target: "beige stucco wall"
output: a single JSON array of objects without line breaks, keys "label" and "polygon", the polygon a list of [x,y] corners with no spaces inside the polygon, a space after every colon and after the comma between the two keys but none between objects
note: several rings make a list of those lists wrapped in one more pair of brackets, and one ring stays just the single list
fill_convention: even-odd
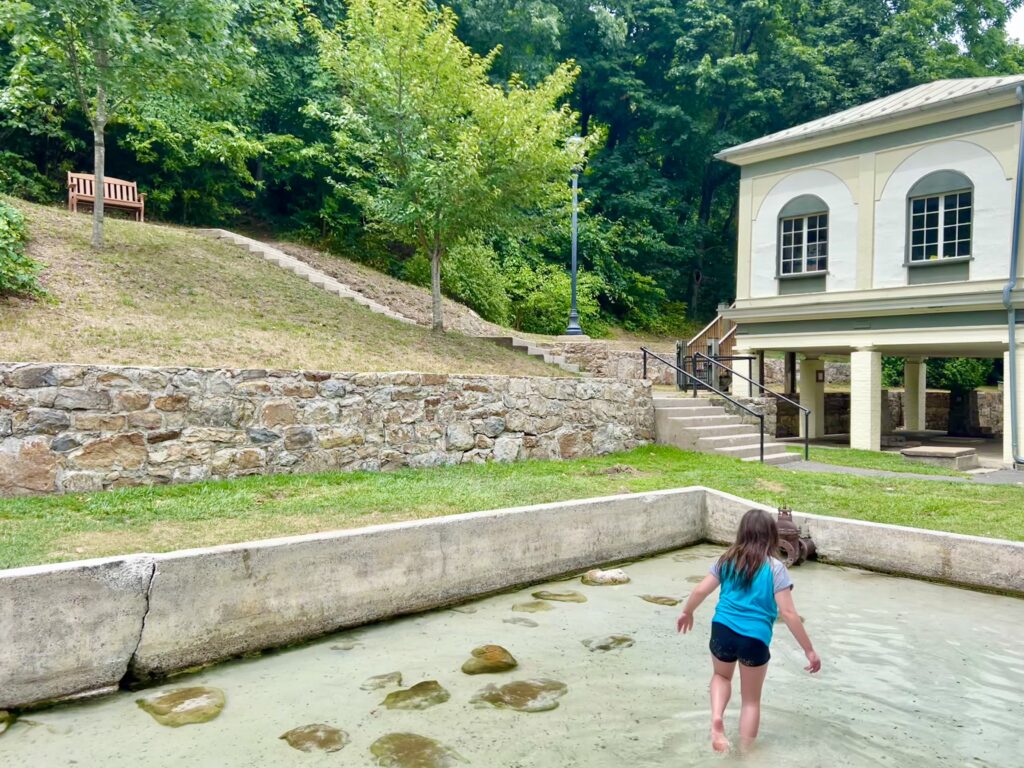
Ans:
[{"label": "beige stucco wall", "polygon": [[[965,131],[956,123],[931,126],[929,139],[873,148],[870,142],[849,145],[848,155],[841,146],[832,149],[828,161],[802,162],[800,155],[781,161],[744,166],[740,188],[736,295],[738,309],[806,301],[852,301],[874,298],[880,289],[889,298],[922,293],[922,286],[908,286],[902,261],[906,233],[905,180],[937,170],[959,170],[973,179],[977,199],[971,284],[980,287],[1005,279],[1008,264],[1019,123]],[[817,194],[826,177],[845,187],[853,204],[848,210],[840,205],[830,212],[830,264],[826,296],[779,297],[775,273],[777,218],[782,205],[799,194]],[[943,293],[949,287],[923,286],[925,292]],[[898,264],[876,264],[883,250],[886,260],[898,259]]]}]

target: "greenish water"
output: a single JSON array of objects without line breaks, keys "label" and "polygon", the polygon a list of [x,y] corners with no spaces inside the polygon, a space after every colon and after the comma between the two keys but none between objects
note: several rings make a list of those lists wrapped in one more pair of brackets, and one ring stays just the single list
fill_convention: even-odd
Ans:
[{"label": "greenish water", "polygon": [[[763,702],[761,738],[753,754],[721,757],[709,752],[706,688],[710,671],[707,643],[714,598],[699,611],[693,635],[678,636],[673,625],[678,609],[639,597],[683,597],[720,550],[704,545],[624,566],[633,583],[619,586],[584,586],[578,579],[540,585],[471,603],[459,609],[419,615],[349,631],[282,653],[226,664],[147,690],[26,715],[0,737],[0,766],[7,768],[207,766],[221,768],[260,766],[377,766],[402,747],[387,734],[410,733],[434,739],[451,751],[435,750],[436,765],[461,765],[452,754],[484,768],[675,766],[895,767],[914,768],[975,766],[1024,767],[1024,601],[812,563],[793,570],[796,604],[825,664],[815,678],[803,672],[804,657],[786,629],[778,624]],[[216,720],[174,728],[160,724],[134,700],[186,686],[213,686],[225,692],[226,704]],[[523,712],[491,706],[502,692],[479,693],[489,685],[545,679],[544,711]],[[425,685],[426,699],[441,702],[424,709],[387,708],[383,699],[398,688],[386,678],[376,690],[364,690],[367,678],[401,671],[404,689],[434,679],[449,697]],[[520,662],[517,668],[496,674],[467,675],[460,670],[474,648],[488,644],[501,644]],[[513,604],[533,603],[532,592],[582,592],[587,602],[549,601],[550,611],[512,611]],[[346,732],[301,729],[291,741],[317,740],[341,748],[334,752],[301,752],[279,736],[314,723]],[[738,712],[738,689],[726,717],[733,735]]]}]

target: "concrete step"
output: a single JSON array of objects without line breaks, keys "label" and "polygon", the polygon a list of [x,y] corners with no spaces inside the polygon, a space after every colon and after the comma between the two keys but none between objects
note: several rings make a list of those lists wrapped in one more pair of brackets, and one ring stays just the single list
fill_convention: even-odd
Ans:
[{"label": "concrete step", "polygon": [[[764,464],[779,465],[800,461],[802,457],[798,454],[789,452],[783,453],[774,452],[770,454],[766,452]],[[743,458],[742,461],[747,462],[758,462],[758,456]]]},{"label": "concrete step", "polygon": [[[670,417],[682,417],[685,413],[685,417],[710,417],[727,415],[724,409],[715,406],[705,405],[685,408],[671,409],[670,413]],[[657,414],[665,413],[666,409],[656,409]]]},{"label": "concrete step", "polygon": [[738,424],[731,424],[704,426],[697,428],[695,431],[699,432],[701,439],[710,438],[746,436],[757,440],[757,427],[747,424],[740,423]]},{"label": "concrete step", "polygon": [[699,450],[716,451],[747,447],[759,444],[759,439],[757,430],[737,434],[717,435],[707,435],[701,429],[701,436],[697,439],[696,444]]},{"label": "concrete step", "polygon": [[[744,424],[739,417],[726,414],[706,416],[675,415],[679,414],[687,414],[687,409],[682,409],[678,411],[674,410],[668,411],[668,420],[675,424],[687,428],[700,430],[709,428]],[[748,426],[756,432],[756,428],[751,425],[743,425]],[[659,412],[658,416],[666,412]]]},{"label": "concrete step", "polygon": [[[755,460],[759,457],[760,447],[758,442],[754,441],[744,445],[740,445],[718,448],[714,451],[720,454],[744,459],[749,458],[754,458]],[[786,444],[770,442],[766,439],[764,446],[764,452],[766,457],[770,454],[786,453]]]},{"label": "concrete step", "polygon": [[670,408],[699,407],[708,405],[709,400],[698,398],[692,398],[673,396],[664,396],[656,395],[652,398],[656,408]]}]

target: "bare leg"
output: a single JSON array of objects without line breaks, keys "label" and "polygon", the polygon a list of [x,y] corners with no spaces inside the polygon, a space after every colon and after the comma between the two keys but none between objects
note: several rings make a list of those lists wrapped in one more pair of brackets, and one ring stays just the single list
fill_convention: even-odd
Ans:
[{"label": "bare leg", "polygon": [[724,712],[731,696],[732,686],[732,680],[736,666],[736,662],[723,662],[712,656],[714,670],[710,684],[711,716],[711,732],[712,748],[717,752],[725,752],[730,748],[730,744],[725,735],[724,722]]},{"label": "bare leg", "polygon": [[740,666],[741,696],[742,703],[741,707],[740,726],[741,749],[746,750],[752,745],[758,734],[760,715],[760,703],[762,690],[767,671],[769,665],[765,664],[757,667]]}]

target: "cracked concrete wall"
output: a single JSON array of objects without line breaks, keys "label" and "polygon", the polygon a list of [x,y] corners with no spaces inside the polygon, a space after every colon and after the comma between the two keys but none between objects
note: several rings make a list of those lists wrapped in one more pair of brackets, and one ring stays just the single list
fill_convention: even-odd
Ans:
[{"label": "cracked concrete wall", "polygon": [[[563,502],[212,548],[0,571],[0,710],[113,690],[127,675],[148,679],[241,654],[303,641],[340,628],[442,606],[610,562],[633,559],[703,541],[729,542],[742,515],[749,508],[765,506],[703,487]],[[793,518],[813,536],[821,560],[1024,595],[1024,544],[796,513]]]}]

